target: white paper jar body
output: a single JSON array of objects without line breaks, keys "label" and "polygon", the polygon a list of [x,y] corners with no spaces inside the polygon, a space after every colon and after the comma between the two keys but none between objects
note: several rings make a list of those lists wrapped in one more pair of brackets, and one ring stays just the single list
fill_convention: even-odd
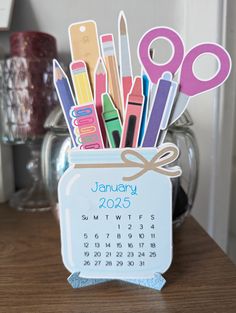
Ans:
[{"label": "white paper jar body", "polygon": [[[171,264],[172,256],[172,189],[170,178],[153,170],[144,169],[143,161],[132,154],[126,149],[86,150],[80,150],[75,148],[70,151],[71,166],[62,176],[58,186],[62,253],[63,263],[70,272],[80,272],[81,277],[99,278],[143,278],[152,277],[155,272],[164,273]],[[158,153],[156,148],[138,148],[133,150],[148,162]],[[121,156],[124,151],[126,154],[126,158],[131,162],[125,163]],[[128,177],[128,181],[123,179]]]}]

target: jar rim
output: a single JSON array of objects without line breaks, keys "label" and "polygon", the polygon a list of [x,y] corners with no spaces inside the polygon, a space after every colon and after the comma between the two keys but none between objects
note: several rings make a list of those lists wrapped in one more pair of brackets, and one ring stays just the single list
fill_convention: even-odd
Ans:
[{"label": "jar rim", "polygon": [[[107,163],[122,162],[121,155],[122,151],[129,150],[134,150],[138,152],[138,153],[148,160],[151,160],[153,157],[157,152],[157,148],[155,147],[128,149],[130,148],[124,148],[102,149],[97,149],[81,150],[81,149],[77,147],[70,149],[69,156],[69,160],[71,164],[100,164]],[[129,160],[136,162],[138,162],[137,157],[133,156],[135,155],[130,154],[129,156]]]}]

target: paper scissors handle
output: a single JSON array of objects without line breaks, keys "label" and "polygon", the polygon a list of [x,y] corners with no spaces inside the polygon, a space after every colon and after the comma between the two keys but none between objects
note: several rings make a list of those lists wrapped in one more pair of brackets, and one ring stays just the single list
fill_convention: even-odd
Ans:
[{"label": "paper scissors handle", "polygon": [[[231,59],[227,51],[221,46],[217,44],[213,43],[202,43],[192,48],[186,55],[182,64],[180,79],[180,91],[186,95],[191,96],[201,93],[214,88],[222,84],[227,78],[230,72],[231,66]],[[218,69],[214,77],[208,80],[201,80],[197,78],[193,71],[193,65],[197,58],[204,54],[210,54],[216,57],[218,64]]]},{"label": "paper scissors handle", "polygon": [[[153,84],[157,84],[158,81],[161,77],[164,72],[170,72],[174,75],[178,69],[183,59],[184,51],[184,46],[181,38],[177,32],[170,28],[166,27],[156,27],[146,32],[142,37],[139,42],[138,51],[138,55],[140,62],[143,66],[146,72]],[[157,64],[151,60],[150,54],[149,50],[152,42],[159,38],[167,39],[171,43],[172,49],[172,55],[170,59],[166,63],[162,64]]]}]

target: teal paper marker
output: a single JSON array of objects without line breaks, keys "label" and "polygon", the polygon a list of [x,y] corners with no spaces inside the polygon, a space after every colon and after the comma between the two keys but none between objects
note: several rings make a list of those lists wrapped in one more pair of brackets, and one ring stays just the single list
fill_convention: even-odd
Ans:
[{"label": "teal paper marker", "polygon": [[148,76],[144,73],[143,72],[142,77],[143,92],[144,98],[143,111],[142,115],[140,131],[139,136],[138,142],[138,146],[140,146],[142,142],[144,136],[147,119],[148,111],[149,92],[149,81]]},{"label": "teal paper marker", "polygon": [[113,148],[119,148],[121,139],[122,129],[121,123],[118,111],[115,107],[109,95],[110,94],[104,93],[103,96],[103,117],[105,125],[106,132],[110,147]]}]

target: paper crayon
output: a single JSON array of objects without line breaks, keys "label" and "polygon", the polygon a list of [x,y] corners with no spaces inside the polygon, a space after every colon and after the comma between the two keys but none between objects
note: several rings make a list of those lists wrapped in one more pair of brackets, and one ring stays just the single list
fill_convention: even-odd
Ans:
[{"label": "paper crayon", "polygon": [[128,96],[126,111],[123,127],[122,137],[121,142],[121,148],[128,147],[137,147],[141,120],[144,100],[144,97],[142,93],[142,81],[141,77],[135,77],[135,79],[129,95]]},{"label": "paper crayon", "polygon": [[108,81],[109,93],[115,105],[119,112],[121,120],[123,119],[123,99],[122,101],[120,82],[119,78],[117,61],[114,43],[113,35],[111,34],[105,34],[100,37],[101,39],[102,52],[103,58],[105,62],[106,68],[107,69]]},{"label": "paper crayon", "polygon": [[104,63],[103,62],[102,58],[99,58],[95,71],[95,93],[94,91],[95,97],[95,103],[98,117],[100,125],[102,135],[104,144],[106,143],[106,132],[104,123],[102,115],[103,108],[102,105],[102,95],[107,92],[107,75]]},{"label": "paper crayon", "polygon": [[81,60],[73,62],[70,65],[71,76],[73,81],[74,88],[78,105],[82,105],[87,103],[91,103],[93,102],[93,98],[90,84],[86,66],[85,62]]},{"label": "paper crayon", "polygon": [[103,118],[105,123],[105,127],[109,144],[111,148],[119,148],[120,144],[121,136],[122,132],[122,128],[118,110],[115,107],[109,94],[105,93],[104,95],[103,93]]},{"label": "paper crayon", "polygon": [[119,20],[118,24],[119,24],[118,30],[119,36],[118,35],[119,41],[119,52],[120,76],[122,88],[124,109],[126,108],[126,103],[127,97],[130,91],[132,86],[132,82],[133,78],[131,61],[130,50],[129,39],[127,25],[126,19],[123,11],[121,11],[119,15]]},{"label": "paper crayon", "polygon": [[61,106],[66,122],[72,140],[73,146],[77,147],[81,145],[81,142],[79,136],[77,136],[74,132],[74,128],[72,122],[71,116],[70,115],[70,111],[71,107],[75,106],[75,102],[69,82],[68,78],[63,70],[59,64],[57,60],[53,59],[53,75],[54,83]]}]

